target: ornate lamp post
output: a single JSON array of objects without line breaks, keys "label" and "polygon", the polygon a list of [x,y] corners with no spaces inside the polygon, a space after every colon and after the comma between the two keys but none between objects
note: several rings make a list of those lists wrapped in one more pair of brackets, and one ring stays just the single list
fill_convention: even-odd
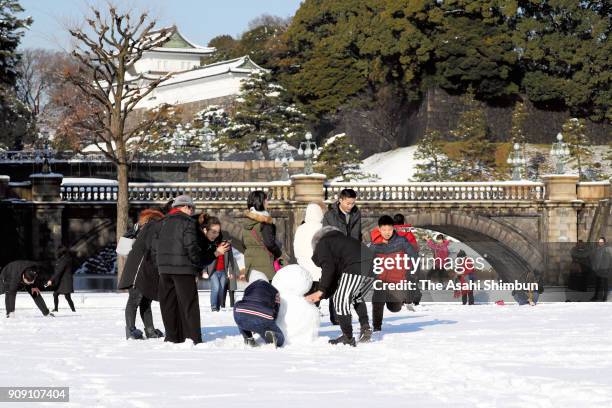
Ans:
[{"label": "ornate lamp post", "polygon": [[512,175],[512,179],[517,181],[522,179],[521,174],[521,170],[524,166],[526,164],[526,160],[522,153],[520,143],[514,143],[513,148],[513,152],[511,152],[507,160],[508,165],[509,164],[513,166]]},{"label": "ornate lamp post", "polygon": [[305,160],[304,172],[308,175],[313,173],[313,169],[312,160],[316,154],[318,150],[317,145],[314,141],[311,141],[313,135],[308,131],[305,136],[305,141],[300,143],[298,153],[300,156],[304,156]]},{"label": "ornate lamp post", "polygon": [[290,179],[290,177],[288,169],[289,163],[295,161],[288,149],[288,146],[286,142],[283,142],[279,151],[275,155],[275,162],[281,163],[282,169],[282,175],[281,180],[286,181]]},{"label": "ornate lamp post", "polygon": [[[52,149],[49,148],[49,133],[46,131],[41,132],[41,137],[43,140],[42,163],[42,168],[41,172],[44,174],[48,174],[51,173],[51,168],[50,164],[52,159]],[[38,163],[38,156],[36,160]]]},{"label": "ornate lamp post", "polygon": [[556,162],[556,174],[565,174],[564,163],[567,158],[569,158],[570,154],[569,148],[565,142],[563,142],[563,135],[559,132],[556,137],[558,142],[553,143],[551,149],[550,153]]}]

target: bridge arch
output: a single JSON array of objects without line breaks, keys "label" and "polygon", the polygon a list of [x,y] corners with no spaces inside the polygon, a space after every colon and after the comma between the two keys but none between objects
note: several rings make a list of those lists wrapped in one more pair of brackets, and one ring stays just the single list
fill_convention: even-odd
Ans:
[{"label": "bridge arch", "polygon": [[[508,281],[521,280],[527,271],[545,271],[545,257],[539,245],[510,226],[503,224],[488,217],[455,210],[451,212],[431,210],[414,213],[400,212],[405,214],[406,223],[410,224],[417,228],[430,229],[456,238],[484,256],[502,281]],[[363,231],[368,232],[376,226],[376,220],[370,220],[363,223]]]}]

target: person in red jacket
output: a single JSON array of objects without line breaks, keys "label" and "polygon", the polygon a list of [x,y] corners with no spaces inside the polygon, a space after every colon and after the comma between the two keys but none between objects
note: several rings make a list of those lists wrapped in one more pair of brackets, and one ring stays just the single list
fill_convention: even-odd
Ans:
[{"label": "person in red jacket", "polygon": [[461,284],[461,289],[454,292],[454,297],[458,298],[460,295],[462,300],[462,304],[465,305],[469,302],[469,306],[474,304],[474,296],[473,289],[469,289],[468,284],[474,281],[475,277],[475,271],[472,258],[466,257],[466,253],[461,249],[456,256],[457,259],[462,259],[463,261],[458,265],[462,265],[463,271],[462,273],[456,272],[458,276],[459,283]]},{"label": "person in red jacket", "polygon": [[[411,224],[405,224],[405,217],[401,214],[396,214],[393,218],[394,228],[398,235],[406,238],[417,252],[419,251],[419,246],[415,236],[412,232],[413,228]],[[371,242],[375,244],[382,243],[383,239],[379,228],[375,227],[370,233]]]},{"label": "person in red jacket", "polygon": [[[393,219],[387,215],[382,215],[378,221],[378,226],[381,233],[382,243],[370,243],[370,247],[378,258],[384,259],[379,265],[386,265],[387,258],[393,259],[397,256],[408,256],[411,260],[410,265],[397,265],[394,261],[390,263],[392,266],[385,266],[383,271],[376,278],[382,283],[391,283],[396,284],[409,281],[414,281],[411,277],[416,271],[415,264],[417,261],[418,253],[406,238],[399,235],[393,227]],[[382,285],[374,285],[375,289],[372,300],[373,328],[373,332],[380,332],[382,328],[384,310],[385,304],[388,310],[394,313],[399,312],[404,303],[412,302],[414,297],[410,292],[414,292],[416,290],[403,290],[387,289]]]},{"label": "person in red jacket", "polygon": [[450,241],[446,239],[443,234],[437,234],[435,243],[432,239],[428,239],[427,242],[428,247],[433,251],[434,255],[434,263],[432,273],[437,276],[439,281],[442,281],[445,277],[446,272],[445,265],[449,257],[449,248]]}]

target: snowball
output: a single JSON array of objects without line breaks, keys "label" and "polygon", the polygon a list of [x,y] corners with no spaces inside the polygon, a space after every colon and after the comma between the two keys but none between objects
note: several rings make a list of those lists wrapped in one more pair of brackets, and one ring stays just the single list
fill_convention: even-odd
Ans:
[{"label": "snowball", "polygon": [[285,267],[277,271],[272,282],[273,286],[279,291],[281,302],[279,313],[276,322],[283,333],[287,344],[300,344],[309,343],[315,341],[318,336],[318,331],[320,324],[320,317],[318,308],[304,298],[304,294],[308,292],[312,284],[312,280],[309,273],[297,264],[293,264]]}]

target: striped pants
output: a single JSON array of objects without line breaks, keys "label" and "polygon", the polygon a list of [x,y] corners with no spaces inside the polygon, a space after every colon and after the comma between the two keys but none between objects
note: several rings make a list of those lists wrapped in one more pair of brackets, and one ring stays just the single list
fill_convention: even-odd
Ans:
[{"label": "striped pants", "polygon": [[336,315],[351,315],[350,305],[364,302],[364,298],[371,289],[375,278],[358,275],[343,273],[341,276],[337,289],[332,297]]}]

